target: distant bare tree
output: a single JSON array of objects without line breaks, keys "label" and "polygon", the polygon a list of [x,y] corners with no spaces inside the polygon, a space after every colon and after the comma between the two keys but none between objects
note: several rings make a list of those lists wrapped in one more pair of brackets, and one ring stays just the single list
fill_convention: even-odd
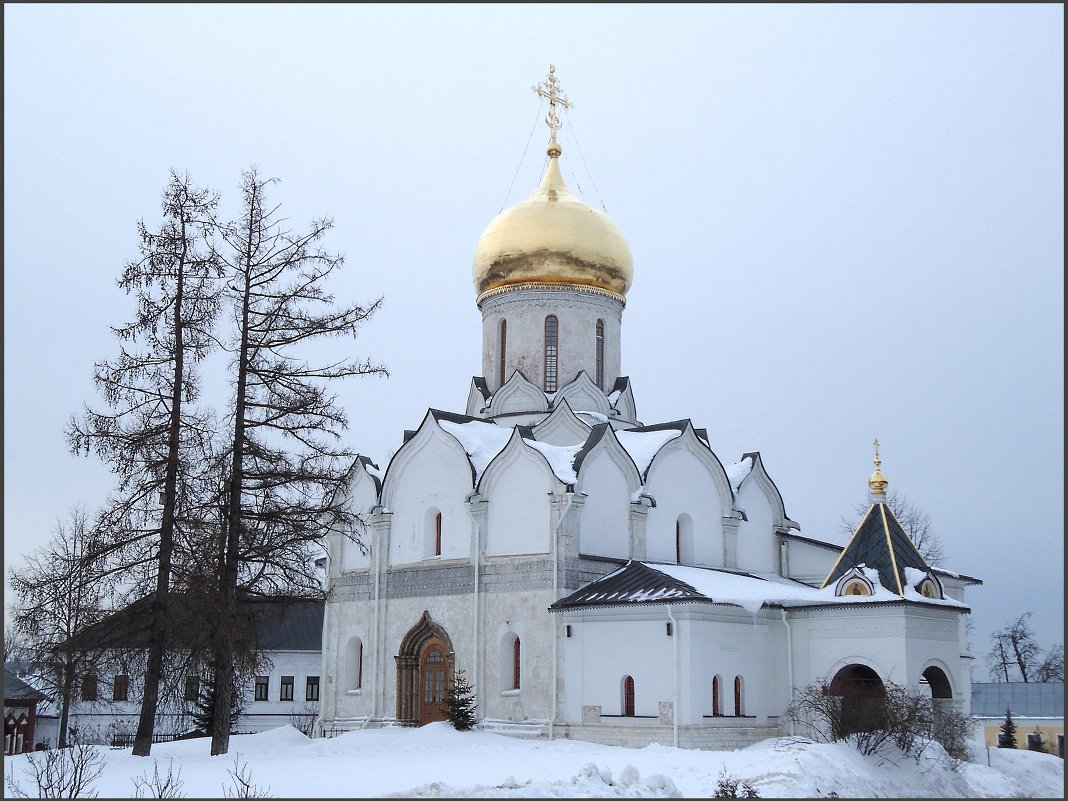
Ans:
[{"label": "distant bare tree", "polygon": [[25,636],[11,627],[5,627],[4,632],[4,662],[27,662],[30,658],[30,645]]},{"label": "distant bare tree", "polygon": [[[926,510],[895,490],[891,490],[886,497],[886,504],[929,566],[940,567],[945,562],[946,556],[940,537],[933,527],[930,515]],[[841,530],[848,536],[854,532],[871,506],[870,502],[858,502],[854,507],[855,523],[843,517],[841,521]]]},{"label": "distant bare tree", "polygon": [[23,565],[10,570],[10,580],[15,599],[12,605],[13,629],[25,642],[27,659],[36,667],[35,676],[40,689],[58,701],[60,712],[58,744],[61,749],[68,744],[68,723],[70,710],[75,701],[78,677],[94,673],[102,658],[101,653],[90,650],[72,650],[66,647],[68,641],[102,619],[109,612],[113,584],[104,565],[97,560],[86,560],[86,556],[98,550],[98,536],[84,507],[76,506],[70,510],[68,521],[57,521],[53,536],[45,546],[28,555]]},{"label": "distant bare tree", "polygon": [[267,202],[266,191],[273,179],[262,179],[253,168],[242,175],[243,210],[240,220],[225,227],[227,291],[233,310],[233,332],[227,349],[232,353],[232,402],[228,410],[229,434],[221,504],[223,521],[220,527],[214,673],[218,695],[212,735],[211,755],[225,754],[228,750],[230,697],[237,653],[244,636],[237,614],[239,593],[318,595],[323,591],[314,565],[326,529],[353,530],[357,523],[343,493],[357,455],[337,444],[348,420],[330,390],[338,379],[368,375],[388,375],[385,368],[368,360],[311,365],[306,346],[322,338],[354,335],[382,304],[337,306],[325,283],[342,265],[343,259],[320,248],[318,244],[333,224],[326,218],[313,221],[305,233],[293,234]]},{"label": "distant bare tree", "polygon": [[195,365],[208,354],[213,344],[212,327],[219,308],[219,262],[211,241],[217,195],[193,186],[189,177],[172,171],[162,201],[163,223],[155,232],[139,221],[140,257],[127,264],[117,284],[138,299],[134,320],[114,331],[121,342],[136,346],[129,350],[123,345],[115,361],[96,363],[94,379],[109,408],[101,412],[87,408],[80,419],[73,417],[68,427],[68,442],[73,453],[96,451],[119,478],[118,492],[111,499],[106,517],[112,534],[107,551],[123,555],[121,570],[137,570],[153,586],[154,622],[148,653],[141,713],[133,753],[144,757],[150,753],[167,632],[174,554],[183,519],[195,515],[190,510],[199,507],[198,495],[190,492],[191,473],[207,461],[187,453],[191,449],[203,450],[210,438],[210,416],[190,410],[200,390]]},{"label": "distant bare tree", "polygon": [[1064,682],[1064,653],[1062,644],[1055,644],[1040,661],[1035,670],[1035,681],[1042,682]]},{"label": "distant bare tree", "polygon": [[1034,682],[1063,681],[1064,671],[1063,645],[1057,644],[1044,654],[1033,633],[1028,622],[1031,612],[1025,612],[1002,629],[992,634],[991,648],[986,657],[989,670],[995,681],[1013,681]]}]

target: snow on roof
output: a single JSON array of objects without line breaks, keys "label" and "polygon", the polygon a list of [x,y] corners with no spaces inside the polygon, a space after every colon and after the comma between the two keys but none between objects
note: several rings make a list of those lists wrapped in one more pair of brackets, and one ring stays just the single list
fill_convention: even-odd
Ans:
[{"label": "snow on roof", "polygon": [[577,476],[574,470],[574,459],[583,446],[582,442],[569,446],[557,446],[535,440],[525,439],[525,444],[541,452],[545,457],[557,478],[565,484],[576,484]]},{"label": "snow on roof", "polygon": [[[716,602],[736,604],[753,613],[765,603],[793,606],[815,604],[845,604],[879,601],[901,601],[902,597],[879,584],[878,572],[862,565],[860,569],[872,582],[875,591],[870,596],[835,596],[835,584],[819,589],[772,574],[738,574],[715,569],[666,564],[645,564],[649,567],[691,585],[703,595]],[[967,605],[951,599],[932,599],[907,590],[904,599],[962,608]]]},{"label": "snow on roof", "polygon": [[725,471],[732,487],[735,493],[737,493],[742,482],[749,474],[752,470],[753,466],[753,461],[752,457],[745,457],[741,461],[725,466]]},{"label": "snow on roof", "polygon": [[494,423],[474,420],[469,422],[459,423],[447,420],[438,420],[438,425],[458,440],[469,457],[476,473],[475,482],[479,480],[483,472],[490,462],[506,445],[514,429],[501,427]]},{"label": "snow on roof", "polygon": [[600,422],[608,422],[608,417],[602,413],[594,411],[584,410],[579,410],[574,412],[577,415],[587,415]]},{"label": "snow on roof", "polygon": [[[485,469],[507,444],[515,429],[502,427],[494,423],[475,420],[461,423],[445,420],[438,420],[439,426],[458,440],[470,459],[476,473],[475,482],[479,481]],[[546,459],[557,478],[565,484],[574,484],[577,480],[573,465],[575,457],[584,444],[580,442],[570,446],[559,446],[524,438],[523,442],[541,453]]]},{"label": "snow on roof", "polygon": [[615,435],[633,460],[640,474],[644,475],[656,453],[669,441],[680,436],[683,432],[678,429],[664,429],[653,431],[617,431]]}]

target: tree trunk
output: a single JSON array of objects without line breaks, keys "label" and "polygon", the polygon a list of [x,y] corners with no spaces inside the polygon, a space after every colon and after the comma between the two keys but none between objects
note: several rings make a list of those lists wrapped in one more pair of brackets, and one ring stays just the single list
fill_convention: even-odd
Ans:
[{"label": "tree trunk", "polygon": [[178,470],[179,466],[184,359],[182,308],[188,242],[184,215],[181,224],[182,250],[177,269],[173,321],[175,335],[174,352],[174,374],[172,384],[168,452],[163,494],[163,506],[160,529],[160,539],[153,625],[146,667],[145,683],[138,725],[132,752],[136,756],[146,756],[150,754],[157,708],[164,649],[167,645],[167,639],[170,611],[169,596]]}]

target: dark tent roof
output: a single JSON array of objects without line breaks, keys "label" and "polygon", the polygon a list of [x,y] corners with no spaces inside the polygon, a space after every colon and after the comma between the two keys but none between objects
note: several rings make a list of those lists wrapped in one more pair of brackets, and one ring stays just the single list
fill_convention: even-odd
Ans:
[{"label": "dark tent roof", "polygon": [[690,585],[651,568],[640,562],[630,561],[623,567],[585,586],[549,606],[550,611],[577,607],[610,606],[645,601],[654,601],[658,603],[674,603],[694,601],[709,601],[707,597]]},{"label": "dark tent roof", "polygon": [[5,665],[4,674],[4,695],[5,701],[9,700],[18,701],[37,701],[44,700],[48,697],[43,693],[35,689],[13,673]]},{"label": "dark tent roof", "polygon": [[871,505],[865,517],[821,586],[825,586],[835,582],[849,571],[861,565],[877,570],[881,585],[902,596],[904,587],[908,585],[904,571],[907,566],[929,574],[931,570],[886,503],[879,502]]},{"label": "dark tent roof", "polygon": [[1064,717],[1064,682],[972,682],[971,715],[983,717],[1004,718],[1008,708],[1014,717]]},{"label": "dark tent roof", "polygon": [[[240,609],[256,633],[258,647],[262,650],[294,650],[317,651],[322,648],[322,633],[325,604],[323,600],[273,596],[269,597],[248,597],[239,601]],[[70,648],[145,648],[149,645],[155,592],[117,611],[67,642]],[[210,617],[192,608],[185,594],[172,595],[175,629],[179,632],[173,647],[188,648],[205,648],[212,623]]]}]

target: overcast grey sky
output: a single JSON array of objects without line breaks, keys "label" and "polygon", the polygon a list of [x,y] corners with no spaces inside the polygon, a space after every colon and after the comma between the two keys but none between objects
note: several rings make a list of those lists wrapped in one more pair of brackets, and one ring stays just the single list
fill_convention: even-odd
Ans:
[{"label": "overcast grey sky", "polygon": [[63,427],[85,402],[100,406],[91,379],[93,363],[118,352],[109,328],[130,318],[131,303],[115,284],[123,263],[137,254],[136,220],[159,223],[159,199],[172,166],[223,194],[223,208],[236,212],[240,171],[252,165],[281,180],[271,195],[296,225],[327,213],[337,222],[325,244],[347,257],[334,294],[350,301],[385,295],[385,307],[348,349],[386,362],[393,377],[347,383],[340,396],[352,419],[347,442],[383,466],[429,407],[463,412],[471,377],[481,370],[481,323],[470,273],[476,239],[498,211],[532,192],[541,174],[547,132],[533,87],[553,64],[573,107],[562,130],[565,180],[594,207],[604,206],[630,242],[635,276],[623,320],[623,372],[631,377],[643,423],[692,418],[725,463],[758,449],[803,535],[844,544],[840,522],[866,494],[876,436],[891,486],[928,511],[949,555],[944,567],[985,581],[970,591],[977,655],[986,653],[990,632],[1029,609],[1042,646],[1063,641],[1063,5],[195,5],[4,5],[4,513],[6,566],[45,541],[72,504],[97,505],[113,482],[100,462],[67,454]]}]

